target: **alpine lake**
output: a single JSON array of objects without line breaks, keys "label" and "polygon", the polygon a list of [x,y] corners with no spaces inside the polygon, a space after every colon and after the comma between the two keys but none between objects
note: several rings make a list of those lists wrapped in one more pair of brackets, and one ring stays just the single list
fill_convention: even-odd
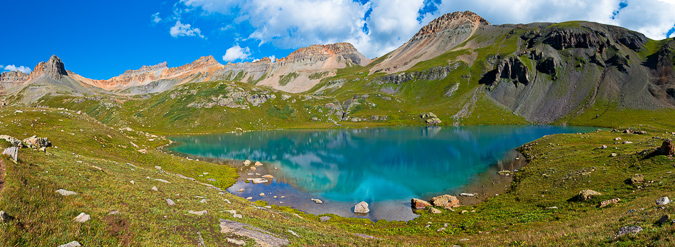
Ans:
[{"label": "alpine lake", "polygon": [[[382,219],[408,221],[418,216],[409,204],[412,198],[430,199],[441,194],[459,195],[464,192],[471,193],[483,198],[503,192],[510,182],[510,173],[504,171],[517,172],[525,163],[524,158],[514,150],[522,145],[547,135],[567,133],[584,133],[596,130],[590,127],[543,126],[472,126],[468,127],[397,127],[350,129],[308,130],[278,130],[208,135],[171,137],[178,144],[168,147],[168,151],[195,158],[224,163],[238,168],[241,178],[227,190],[231,193],[253,201],[264,200],[270,205],[287,206],[312,214],[333,214],[345,217],[359,217],[374,220]],[[369,203],[370,212],[364,216],[353,213],[354,205],[362,201]],[[480,202],[474,197],[458,197],[463,205]],[[244,166],[244,160],[252,161],[249,166]],[[262,162],[261,166],[255,166],[255,162]]]}]

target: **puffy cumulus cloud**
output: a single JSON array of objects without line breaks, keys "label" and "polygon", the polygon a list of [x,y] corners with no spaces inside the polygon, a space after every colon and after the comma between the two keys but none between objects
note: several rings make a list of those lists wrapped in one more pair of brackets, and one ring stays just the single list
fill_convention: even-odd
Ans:
[{"label": "puffy cumulus cloud", "polygon": [[275,62],[276,58],[273,54],[272,56],[269,56],[269,58],[273,64]]},{"label": "puffy cumulus cloud", "polygon": [[576,20],[590,21],[620,26],[641,32],[653,39],[661,39],[666,38],[666,34],[675,24],[675,1],[671,0],[645,0],[637,1],[615,0],[584,0],[562,1],[514,0],[477,0],[471,1],[445,0],[438,7],[440,13],[469,10],[473,11],[485,18],[493,24],[543,22],[560,22]]},{"label": "puffy cumulus cloud", "polygon": [[446,13],[469,10],[475,12],[494,24],[545,22],[559,22],[575,20],[591,21],[621,26],[644,33],[652,39],[666,38],[668,32],[675,24],[675,0],[644,0],[638,1],[616,0],[555,0],[551,1],[529,0],[476,0],[472,1],[456,0],[372,0],[368,1],[334,0],[182,0],[175,6],[183,6],[174,12],[179,20],[181,14],[195,16],[223,15],[231,20],[229,25],[234,25],[235,29],[248,31],[244,40],[258,40],[259,44],[270,43],[282,49],[297,48],[314,44],[322,44],[340,42],[350,42],[361,52],[368,57],[380,56],[395,49],[405,43],[423,26],[432,20]]},{"label": "puffy cumulus cloud", "polygon": [[29,67],[22,66],[18,66],[18,67],[14,65],[8,65],[4,67],[4,70],[9,71],[19,71],[28,74],[32,71]]},{"label": "puffy cumulus cloud", "polygon": [[247,47],[242,48],[238,45],[236,45],[226,50],[225,56],[224,54],[222,58],[225,61],[229,62],[239,60],[243,60],[248,59],[251,55],[250,49]]},{"label": "puffy cumulus cloud", "polygon": [[172,37],[191,36],[196,36],[201,38],[205,38],[205,36],[201,34],[201,30],[198,28],[194,28],[189,24],[182,24],[179,19],[174,26],[170,28],[170,34]]},{"label": "puffy cumulus cloud", "polygon": [[0,70],[4,68],[4,66],[2,65],[0,65]]},{"label": "puffy cumulus cloud", "polygon": [[163,18],[159,17],[160,13],[158,12],[151,15],[151,21],[156,24],[160,22],[162,19]]}]

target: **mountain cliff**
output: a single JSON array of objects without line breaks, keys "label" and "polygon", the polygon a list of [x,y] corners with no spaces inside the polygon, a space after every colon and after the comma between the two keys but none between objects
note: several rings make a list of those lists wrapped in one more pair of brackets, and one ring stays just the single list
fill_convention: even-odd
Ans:
[{"label": "mountain cliff", "polygon": [[18,71],[10,71],[8,72],[4,72],[0,74],[0,91],[2,91],[19,85],[26,81],[28,78],[28,74]]}]

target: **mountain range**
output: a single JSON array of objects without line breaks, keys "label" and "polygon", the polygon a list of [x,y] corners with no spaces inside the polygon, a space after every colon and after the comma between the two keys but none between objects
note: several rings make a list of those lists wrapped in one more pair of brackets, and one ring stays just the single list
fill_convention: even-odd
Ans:
[{"label": "mountain range", "polygon": [[[309,97],[321,101],[307,108],[322,108],[321,114],[307,112],[303,120],[348,121],[353,114],[357,119],[370,118],[369,114],[390,115],[389,120],[402,120],[426,111],[434,111],[445,124],[460,124],[479,114],[493,115],[510,113],[531,123],[565,123],[585,114],[598,118],[608,112],[623,109],[655,110],[675,108],[674,39],[655,41],[640,33],[619,27],[588,22],[543,23],[494,25],[471,11],[446,14],[429,23],[399,48],[379,58],[368,59],[348,43],[316,45],[298,49],[284,58],[273,61],[267,58],[252,62],[221,64],[211,56],[202,57],[189,64],[169,68],[166,62],[127,71],[120,75],[106,80],[89,79],[67,70],[63,62],[56,56],[38,64],[29,75],[19,72],[7,72],[0,74],[0,100],[7,104],[44,104],[54,97],[113,97],[129,100],[154,100],[164,94],[179,95],[180,86],[218,81],[235,82],[234,87],[249,92],[263,91],[268,93]],[[197,105],[232,97],[232,89],[183,103]],[[364,95],[377,95],[376,99],[361,98]],[[241,99],[234,97],[233,101],[248,104]],[[272,103],[280,109],[285,105]],[[258,93],[247,93],[246,97]]]}]

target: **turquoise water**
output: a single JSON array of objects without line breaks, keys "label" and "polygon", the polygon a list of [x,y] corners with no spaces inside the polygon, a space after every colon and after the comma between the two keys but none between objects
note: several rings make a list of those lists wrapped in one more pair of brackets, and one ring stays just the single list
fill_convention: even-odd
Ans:
[{"label": "turquoise water", "polygon": [[[258,195],[261,190],[268,193],[305,194],[300,201],[309,198],[320,198],[328,202],[349,204],[364,201],[371,203],[388,202],[404,204],[414,197],[426,198],[464,186],[473,178],[498,162],[506,152],[546,135],[560,133],[588,132],[595,129],[583,127],[540,126],[481,126],[477,127],[415,127],[321,130],[283,130],[170,138],[182,144],[170,148],[171,151],[197,156],[227,159],[260,161],[266,164],[255,172],[242,172],[243,178],[271,174],[275,178],[272,183],[253,185],[241,181],[229,190],[233,192],[246,186],[247,190],[243,197]],[[270,196],[261,199],[275,203]],[[300,203],[286,204],[295,207]],[[250,189],[257,186],[256,190]]]}]

